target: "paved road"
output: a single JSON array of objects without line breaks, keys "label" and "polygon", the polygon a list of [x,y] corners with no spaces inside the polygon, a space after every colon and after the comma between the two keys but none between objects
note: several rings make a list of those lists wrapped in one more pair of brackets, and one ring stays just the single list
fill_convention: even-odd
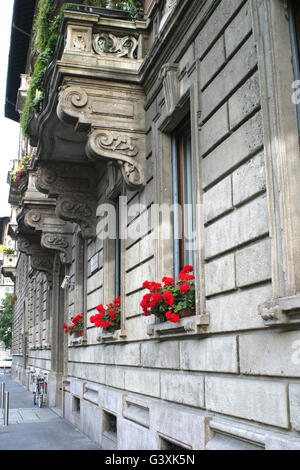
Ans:
[{"label": "paved road", "polygon": [[3,374],[0,369],[0,384],[5,381],[5,390],[10,392],[10,404],[9,425],[4,427],[2,413],[0,410],[0,450],[99,450],[101,449],[86,436],[73,427],[70,423],[60,417],[50,409],[46,407],[40,408],[34,407],[32,393],[27,390],[12,379],[9,373]]}]

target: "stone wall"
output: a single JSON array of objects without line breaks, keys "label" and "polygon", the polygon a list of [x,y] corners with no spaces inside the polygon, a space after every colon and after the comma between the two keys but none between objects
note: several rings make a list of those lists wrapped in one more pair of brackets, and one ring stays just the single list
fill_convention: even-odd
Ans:
[{"label": "stone wall", "polygon": [[[257,27],[264,23],[264,15],[269,9],[264,0],[226,0],[165,2],[163,9],[155,3],[150,15],[153,22],[151,54],[146,56],[138,73],[146,98],[146,184],[142,191],[131,191],[118,181],[119,194],[126,197],[127,238],[121,242],[121,281],[122,315],[120,331],[114,335],[105,335],[89,321],[97,306],[114,300],[115,258],[113,242],[99,238],[82,240],[78,226],[74,230],[71,261],[65,272],[71,276],[70,288],[64,290],[65,320],[85,311],[85,337],[74,340],[56,332],[62,327],[50,321],[51,296],[45,274],[30,273],[24,257],[19,259],[13,347],[15,375],[24,367],[24,345],[22,341],[22,310],[27,291],[29,353],[27,366],[50,372],[53,362],[64,359],[62,385],[60,379],[61,368],[56,367],[54,384],[62,386],[61,414],[105,449],[166,449],[173,445],[187,449],[300,449],[300,410],[299,337],[296,318],[295,327],[276,306],[278,284],[288,282],[289,263],[298,259],[292,256],[285,231],[290,219],[282,217],[284,200],[272,199],[280,159],[274,149],[278,144],[280,157],[284,144],[269,135],[272,122],[277,129],[279,117],[269,106],[276,94],[272,87],[266,88],[265,66],[269,59],[264,41],[268,34]],[[140,305],[143,294],[142,282],[173,275],[173,241],[163,238],[163,228],[172,226],[172,222],[156,223],[152,210],[154,204],[172,204],[172,137],[185,117],[190,117],[192,138],[193,196],[198,205],[195,214],[197,244],[195,252],[196,316],[178,328],[170,324],[160,325],[151,317],[144,317]],[[97,207],[109,199],[107,188],[111,173],[111,167],[98,175]],[[284,8],[278,0],[272,0],[270,9],[286,34],[287,25]],[[261,306],[274,301],[271,329],[261,314]],[[298,139],[296,121],[289,128],[289,139]],[[282,105],[290,125],[290,102]],[[285,55],[290,55],[289,37],[285,34]],[[280,180],[280,196],[285,195],[287,185]],[[61,278],[56,272],[56,293],[60,291]],[[62,317],[58,301],[55,319]],[[138,99],[143,100],[142,90],[135,89]],[[290,205],[288,215],[295,214],[291,199]],[[283,294],[292,295],[288,285]],[[130,94],[130,85],[125,84],[126,93]],[[143,133],[141,120],[137,132]],[[270,160],[275,151],[275,163]]]},{"label": "stone wall", "polygon": [[[178,38],[166,52],[158,51],[156,60],[178,64],[179,89],[178,110],[180,114],[180,101],[188,96],[194,143],[194,162],[198,161],[200,171],[195,173],[202,204],[201,216],[203,224],[198,264],[201,268],[203,289],[202,314],[209,314],[210,320],[206,335],[171,335],[159,339],[148,336],[147,327],[154,319],[142,316],[139,304],[143,294],[142,284],[144,280],[157,280],[160,273],[157,244],[150,236],[154,229],[150,214],[152,204],[161,200],[157,196],[162,188],[169,198],[171,181],[158,181],[159,167],[170,160],[170,129],[185,116],[172,116],[174,124],[165,124],[170,117],[161,81],[152,80],[151,73],[145,83],[147,91],[147,184],[142,192],[127,191],[128,228],[139,225],[138,236],[128,237],[123,246],[124,317],[125,341],[117,341],[113,344],[99,344],[97,329],[90,324],[88,319],[99,303],[112,300],[105,296],[105,248],[99,240],[88,243],[88,266],[92,257],[98,256],[98,268],[93,274],[88,269],[87,288],[87,346],[69,348],[68,371],[65,384],[65,411],[67,418],[105,448],[150,449],[163,448],[165,440],[186,448],[201,449],[206,448],[299,448],[299,364],[292,362],[293,348],[299,336],[296,331],[267,330],[258,310],[259,305],[272,298],[271,246],[260,81],[256,40],[254,36],[250,1],[224,0],[220,2],[206,2],[203,8],[192,6],[198,15],[187,15],[181,20],[188,32],[183,43]],[[106,429],[107,413],[117,418],[117,433]],[[144,210],[133,215],[132,206],[142,202]],[[80,402],[80,412],[72,401],[75,395]]]}]

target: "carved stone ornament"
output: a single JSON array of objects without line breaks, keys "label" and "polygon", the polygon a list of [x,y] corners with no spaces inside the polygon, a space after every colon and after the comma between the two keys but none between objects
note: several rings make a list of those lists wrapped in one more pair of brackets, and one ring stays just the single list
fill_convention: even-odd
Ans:
[{"label": "carved stone ornament", "polygon": [[112,132],[99,129],[93,129],[89,136],[86,150],[88,155],[92,159],[100,158],[104,160],[107,159],[120,168],[127,187],[131,190],[135,190],[145,186],[145,178],[143,170],[138,160],[140,150],[139,147],[138,137],[127,134],[123,134],[116,132]]},{"label": "carved stone ornament", "polygon": [[[113,163],[116,167],[120,168],[127,187],[131,190],[138,190],[143,188],[146,183],[144,174],[146,146],[146,137],[142,115],[144,111],[139,104],[139,109],[133,111],[136,103],[142,103],[140,94],[139,93],[134,101],[132,96],[132,109],[129,114],[125,114],[120,117],[112,114],[109,118],[109,124],[104,120],[102,115],[93,111],[92,103],[97,101],[97,106],[100,111],[103,108],[107,109],[108,103],[108,96],[100,95],[95,96],[95,92],[89,90],[90,96],[89,98],[86,91],[83,87],[66,83],[62,87],[59,94],[59,100],[57,108],[57,115],[61,120],[74,125],[75,130],[87,128],[89,131],[86,147],[86,155],[92,160],[96,162],[100,160]],[[120,102],[124,105],[125,95],[120,92]],[[111,99],[112,104],[111,109],[115,111],[114,105],[115,101]],[[113,130],[107,129],[107,125],[111,126]]]},{"label": "carved stone ornament", "polygon": [[295,295],[297,296],[284,297],[272,300],[259,305],[258,309],[261,316],[266,326],[283,325],[300,324],[300,295]]},{"label": "carved stone ornament", "polygon": [[41,239],[41,246],[50,250],[54,250],[59,252],[61,261],[64,264],[70,264],[72,260],[71,251],[72,243],[72,239],[71,235],[58,234],[52,233],[43,233]]},{"label": "carved stone ornament", "polygon": [[102,33],[95,34],[93,38],[93,48],[96,54],[105,57],[109,57],[113,56],[118,57],[127,57],[131,59],[135,59],[138,46],[138,40],[134,36],[130,35],[119,37],[111,33],[101,32]]},{"label": "carved stone ornament", "polygon": [[43,272],[46,274],[48,282],[51,283],[52,279],[52,275],[54,255],[49,251],[42,248],[40,244],[40,238],[38,235],[33,238],[20,235],[18,235],[17,240],[17,245],[20,252],[25,254],[30,257],[31,268],[35,270]]},{"label": "carved stone ornament", "polygon": [[65,222],[58,218],[55,213],[55,205],[49,206],[42,206],[42,205],[37,208],[31,209],[30,207],[25,210],[24,222],[27,227],[35,229],[37,233],[40,232],[41,239],[40,242],[42,247],[60,252],[62,262],[68,264],[70,263],[71,255],[71,247],[70,238],[72,235],[72,225]]},{"label": "carved stone ornament", "polygon": [[73,46],[74,50],[82,52],[86,51],[87,47],[86,39],[84,35],[81,33],[77,33],[77,34],[73,36]]},{"label": "carved stone ornament", "polygon": [[52,284],[52,276],[53,268],[54,256],[51,254],[42,254],[38,255],[33,255],[30,257],[30,261],[31,267],[33,270],[38,270],[36,271],[44,272],[47,278],[49,284]]},{"label": "carved stone ornament", "polygon": [[180,97],[180,88],[178,76],[179,66],[178,64],[170,64],[168,63],[163,66],[160,73],[160,78],[163,82],[164,95],[168,116],[174,112]]},{"label": "carved stone ornament", "polygon": [[56,214],[60,219],[76,223],[80,226],[82,237],[87,239],[96,237],[96,208],[97,204],[96,189],[96,181],[97,173],[93,167],[85,165],[55,164],[41,162],[38,167],[36,184],[38,189],[42,192],[56,198]]},{"label": "carved stone ornament", "polygon": [[67,196],[59,196],[57,200],[56,211],[60,218],[67,221],[71,221],[76,223],[80,226],[81,230],[82,238],[87,239],[94,238],[96,229],[96,216],[95,216],[97,207],[96,198],[89,197],[85,198],[80,194],[74,194]]}]

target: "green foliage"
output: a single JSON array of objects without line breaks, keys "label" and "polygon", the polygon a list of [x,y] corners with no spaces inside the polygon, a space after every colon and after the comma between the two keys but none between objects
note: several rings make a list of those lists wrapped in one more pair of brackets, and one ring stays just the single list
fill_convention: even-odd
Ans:
[{"label": "green foliage", "polygon": [[14,303],[13,294],[6,294],[6,297],[2,301],[0,317],[0,341],[3,341],[6,349],[10,349],[12,345],[12,333],[13,311],[13,307]]},{"label": "green foliage", "polygon": [[47,45],[48,39],[51,33],[51,29],[53,17],[54,0],[40,0],[39,4],[38,13],[37,17],[34,23],[33,29],[35,34],[34,47],[35,51],[43,52]]}]

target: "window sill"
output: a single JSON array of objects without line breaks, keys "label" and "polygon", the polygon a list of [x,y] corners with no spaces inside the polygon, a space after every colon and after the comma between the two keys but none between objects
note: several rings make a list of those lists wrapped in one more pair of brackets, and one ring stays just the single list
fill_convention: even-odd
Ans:
[{"label": "window sill", "polygon": [[147,329],[147,334],[150,336],[160,337],[190,335],[202,334],[206,334],[206,330],[209,324],[209,320],[210,318],[208,314],[202,315],[196,315],[191,317],[187,317],[181,318],[179,322],[177,323],[166,322],[154,324],[149,325]]},{"label": "window sill", "polygon": [[69,341],[69,346],[72,347],[85,346],[87,344],[87,340],[85,336],[80,336],[82,337],[75,337]]},{"label": "window sill", "polygon": [[295,295],[297,296],[285,297],[271,300],[263,304],[258,307],[260,314],[266,326],[272,326],[277,325],[288,326],[295,325],[300,323],[300,295]]},{"label": "window sill", "polygon": [[102,329],[102,332],[96,337],[97,341],[103,343],[109,343],[119,341],[124,341],[126,338],[126,330],[125,330],[120,329],[113,332],[104,332]]}]

